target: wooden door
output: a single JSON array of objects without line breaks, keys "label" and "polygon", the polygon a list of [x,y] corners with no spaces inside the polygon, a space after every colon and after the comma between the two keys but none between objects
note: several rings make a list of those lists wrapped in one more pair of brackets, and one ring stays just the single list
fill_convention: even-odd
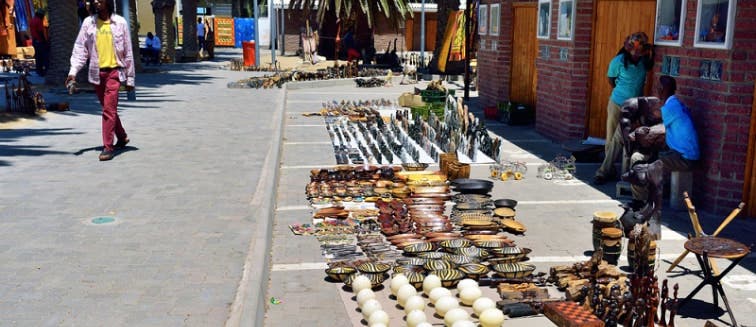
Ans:
[{"label": "wooden door", "polygon": [[[595,11],[593,26],[593,44],[591,54],[591,77],[588,96],[589,102],[587,117],[587,128],[588,136],[604,138],[606,134],[606,109],[611,90],[606,75],[609,63],[616,55],[628,35],[636,32],[643,31],[649,36],[649,40],[653,40],[656,8],[656,0],[598,0],[595,4]],[[647,79],[646,94],[651,90],[650,73]]]},{"label": "wooden door", "polygon": [[745,176],[743,201],[746,205],[745,213],[750,217],[756,217],[756,108],[756,85],[754,91],[754,97],[751,115],[749,141],[747,156]]},{"label": "wooden door", "polygon": [[512,65],[511,73],[510,100],[516,102],[534,106],[536,101],[536,90],[537,76],[535,64],[538,48],[538,44],[536,36],[537,16],[537,3],[513,3],[513,12]]}]

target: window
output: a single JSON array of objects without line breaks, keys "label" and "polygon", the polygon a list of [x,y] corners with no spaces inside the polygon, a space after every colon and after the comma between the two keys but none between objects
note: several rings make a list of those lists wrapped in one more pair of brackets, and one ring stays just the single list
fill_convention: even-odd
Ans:
[{"label": "window", "polygon": [[574,25],[575,3],[576,0],[560,0],[559,5],[558,28],[557,38],[561,40],[571,40],[573,36],[574,32]]},{"label": "window", "polygon": [[489,31],[489,35],[496,36],[500,35],[499,34],[500,8],[500,4],[491,4],[490,7],[490,15],[489,22],[490,20]]},{"label": "window", "polygon": [[481,4],[478,9],[478,34],[481,35],[486,35],[487,33],[488,21],[488,6],[484,4]]},{"label": "window", "polygon": [[682,43],[682,39],[685,16],[686,0],[659,0],[657,3],[656,28],[655,35],[655,43],[658,44],[680,46]]},{"label": "window", "polygon": [[694,46],[706,48],[729,49],[732,43],[732,37],[734,25],[735,11],[735,0],[699,0],[698,3]]},{"label": "window", "polygon": [[548,39],[550,35],[551,11],[551,0],[539,0],[538,11],[538,26],[537,37],[543,39]]}]

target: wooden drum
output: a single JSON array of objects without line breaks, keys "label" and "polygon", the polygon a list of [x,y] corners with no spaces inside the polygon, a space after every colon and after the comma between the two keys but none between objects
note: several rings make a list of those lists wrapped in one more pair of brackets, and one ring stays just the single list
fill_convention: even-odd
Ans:
[{"label": "wooden drum", "polygon": [[592,224],[593,226],[592,236],[593,250],[596,251],[601,248],[601,238],[602,240],[601,231],[602,229],[611,227],[618,228],[619,226],[618,216],[614,212],[604,211],[598,211],[594,213]]}]

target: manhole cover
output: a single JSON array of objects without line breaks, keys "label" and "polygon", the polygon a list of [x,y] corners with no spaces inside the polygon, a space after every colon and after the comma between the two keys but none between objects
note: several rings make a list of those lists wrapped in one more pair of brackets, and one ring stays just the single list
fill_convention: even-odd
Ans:
[{"label": "manhole cover", "polygon": [[96,225],[107,224],[115,222],[116,219],[117,218],[104,216],[105,217],[98,217],[91,219],[91,223]]}]

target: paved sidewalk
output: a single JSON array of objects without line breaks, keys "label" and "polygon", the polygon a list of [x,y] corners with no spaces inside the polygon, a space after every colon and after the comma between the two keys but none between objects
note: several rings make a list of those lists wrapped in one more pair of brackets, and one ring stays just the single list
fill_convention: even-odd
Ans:
[{"label": "paved sidewalk", "polygon": [[[0,305],[0,326],[221,326],[226,323],[237,293],[253,236],[269,217],[261,209],[259,197],[271,191],[256,189],[275,176],[262,168],[281,138],[277,134],[284,91],[280,89],[264,90],[226,89],[227,83],[256,73],[219,70],[223,56],[241,55],[231,49],[214,62],[162,65],[157,72],[137,75],[137,101],[127,102],[123,93],[119,112],[132,143],[110,162],[99,162],[97,156],[101,149],[101,120],[94,93],[49,96],[71,102],[71,112],[46,114],[20,128],[0,131]],[[116,217],[115,223],[94,225],[90,219],[101,216]]]}]

